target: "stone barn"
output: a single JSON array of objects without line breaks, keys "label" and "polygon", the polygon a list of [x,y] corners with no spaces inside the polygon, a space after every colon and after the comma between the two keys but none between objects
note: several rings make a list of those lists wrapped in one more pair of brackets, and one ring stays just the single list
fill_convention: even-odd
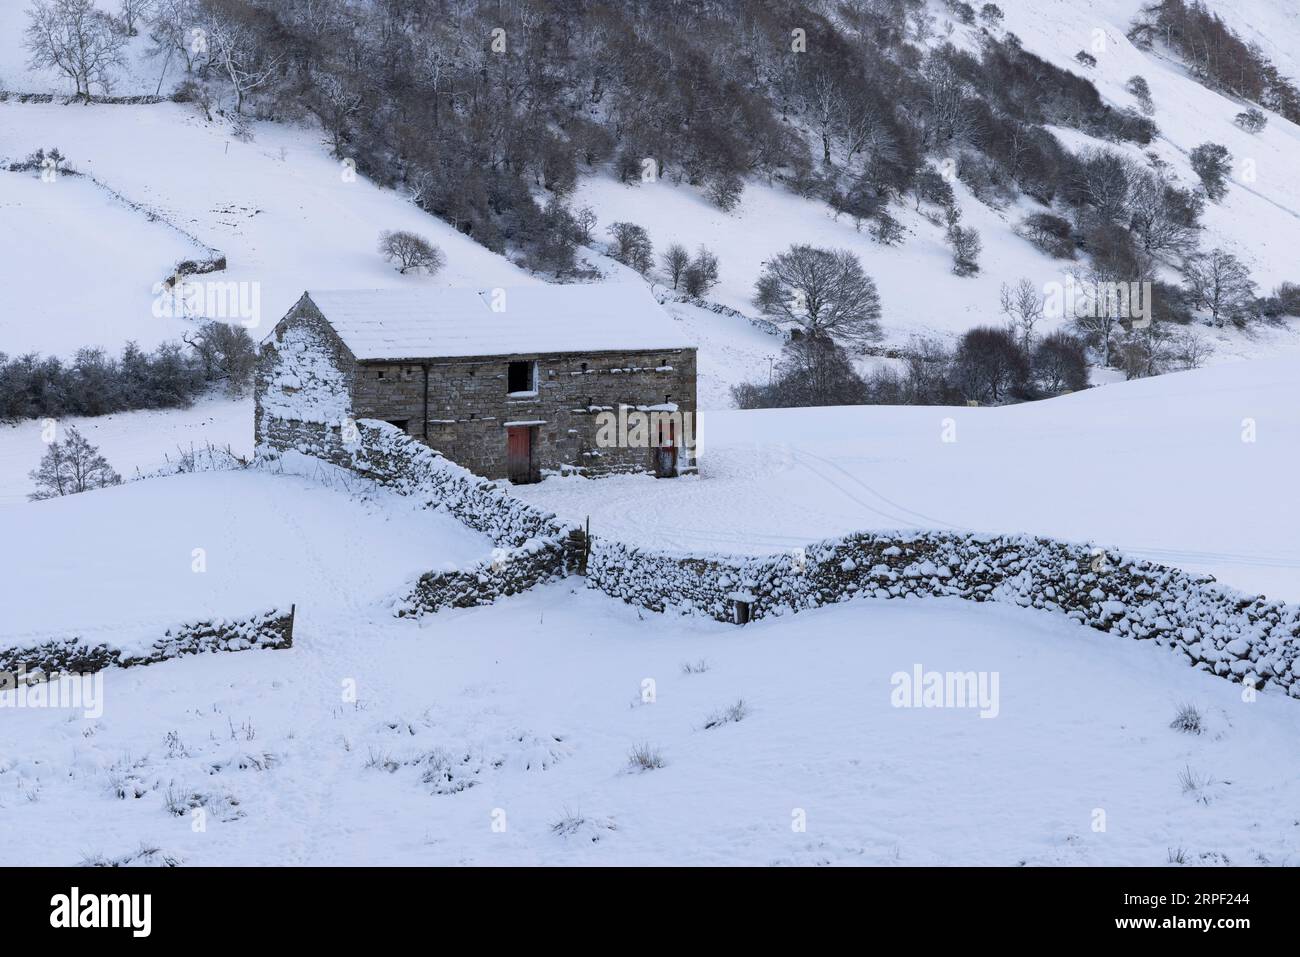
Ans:
[{"label": "stone barn", "polygon": [[644,286],[619,284],[539,285],[490,289],[307,290],[261,345],[255,388],[255,429],[258,448],[303,450],[330,459],[341,453],[356,419],[385,420],[483,477],[531,483],[548,471],[596,475],[643,470],[666,478],[695,470],[696,351]]}]

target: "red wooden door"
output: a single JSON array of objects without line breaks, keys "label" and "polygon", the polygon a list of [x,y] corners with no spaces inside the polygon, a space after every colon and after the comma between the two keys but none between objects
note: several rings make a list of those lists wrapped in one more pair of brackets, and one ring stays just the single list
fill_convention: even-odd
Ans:
[{"label": "red wooden door", "polygon": [[512,427],[507,429],[507,472],[510,481],[516,483],[529,483],[532,479],[531,427]]}]

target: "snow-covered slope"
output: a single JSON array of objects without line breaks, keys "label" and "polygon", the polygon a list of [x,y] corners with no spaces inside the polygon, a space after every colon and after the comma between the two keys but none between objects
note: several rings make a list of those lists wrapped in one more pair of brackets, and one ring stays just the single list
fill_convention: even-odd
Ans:
[{"label": "snow-covered slope", "polygon": [[[72,106],[0,102],[0,159],[21,159],[40,147],[59,147],[74,169],[92,175],[133,202],[143,204],[227,257],[228,269],[203,278],[256,290],[260,310],[252,334],[259,339],[308,287],[337,288],[415,287],[419,285],[488,287],[537,281],[392,191],[380,189],[328,156],[316,131],[269,123],[254,124],[254,140],[241,142],[223,122],[206,123],[190,108],[173,104]],[[73,176],[45,184],[32,174],[0,173],[0,202],[16,212],[0,220],[4,244],[32,247],[19,258],[0,261],[0,275],[10,296],[0,324],[0,349],[13,353],[20,347],[65,354],[76,342],[120,344],[135,336],[145,347],[178,338],[192,327],[184,318],[154,318],[155,284],[167,276],[176,258],[150,238],[168,232],[142,214],[123,208],[107,210],[98,192]],[[447,265],[435,278],[399,274],[376,251],[380,231],[406,229],[426,236],[445,252]],[[96,300],[89,309],[83,298],[56,293],[81,280],[82,268],[71,278],[67,256],[41,253],[62,248],[67,239],[56,230],[61,221],[83,218],[71,250],[94,259],[84,270],[91,279],[110,271],[113,281],[86,287]],[[46,317],[42,325],[32,324],[30,316]],[[22,227],[38,230],[30,239]]]},{"label": "snow-covered slope", "polygon": [[[1044,613],[956,602],[856,602],[737,630],[708,621],[653,618],[570,584],[560,584],[486,608],[444,611],[422,623],[341,617],[300,606],[294,649],[189,658],[105,675],[103,717],[87,720],[61,709],[0,711],[0,811],[14,833],[41,834],[40,841],[0,841],[0,865],[62,864],[136,857],[138,863],[229,864],[468,864],[1037,865],[1296,864],[1300,855],[1294,808],[1300,797],[1300,711],[1291,700],[1267,696],[1246,704],[1233,684],[1188,668],[1154,645],[1106,637]],[[982,719],[976,707],[901,708],[891,705],[895,674],[924,670],[985,673],[998,716]],[[1169,725],[1184,701],[1200,708],[1205,732],[1182,734]],[[664,767],[631,773],[627,753],[642,743],[660,752]],[[743,699],[743,720],[708,729],[709,717]]]},{"label": "snow-covered slope", "polygon": [[[88,629],[100,633],[141,620],[172,622],[198,621],[295,603],[321,608],[354,608],[398,593],[424,571],[479,562],[491,552],[491,542],[448,517],[420,508],[416,502],[381,491],[367,502],[351,494],[342,480],[335,488],[309,478],[245,470],[174,475],[32,504],[0,506],[0,577],[7,589],[0,643],[17,633],[57,634]],[[369,485],[353,476],[348,481],[359,490]]]},{"label": "snow-covered slope", "polygon": [[700,418],[700,476],[668,483],[637,475],[603,479],[551,478],[537,485],[512,487],[515,494],[563,516],[590,521],[593,533],[671,549],[758,553],[781,551],[854,530],[918,527],[1030,533],[1113,546],[1165,563],[1214,574],[1230,584],[1285,600],[1300,600],[1300,508],[1294,491],[1300,459],[1300,360],[1288,358],[1234,364],[1100,387],[1076,395],[1004,408],[856,407],[717,412]]}]

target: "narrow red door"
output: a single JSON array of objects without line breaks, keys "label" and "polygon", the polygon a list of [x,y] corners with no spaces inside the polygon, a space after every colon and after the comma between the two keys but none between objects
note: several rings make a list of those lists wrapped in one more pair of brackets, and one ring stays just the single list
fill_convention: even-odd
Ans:
[{"label": "narrow red door", "polygon": [[531,427],[509,427],[507,431],[507,473],[510,481],[517,484],[530,482],[532,478]]}]

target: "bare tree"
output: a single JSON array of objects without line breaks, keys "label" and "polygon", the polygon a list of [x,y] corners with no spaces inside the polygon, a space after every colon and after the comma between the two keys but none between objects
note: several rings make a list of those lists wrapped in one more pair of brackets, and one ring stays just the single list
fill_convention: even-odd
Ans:
[{"label": "bare tree", "polygon": [[1195,305],[1208,310],[1214,325],[1221,325],[1225,319],[1244,324],[1254,297],[1255,287],[1248,270],[1236,257],[1220,248],[1216,248],[1208,252],[1189,257],[1184,263],[1183,274],[1187,289]]},{"label": "bare tree", "polygon": [[686,248],[680,244],[673,243],[669,246],[662,256],[663,268],[670,278],[674,289],[676,289],[690,261],[690,255]]},{"label": "bare tree", "polygon": [[120,484],[121,478],[109,465],[97,448],[84,439],[76,428],[69,426],[64,440],[50,443],[37,469],[29,473],[37,488],[28,496],[30,500],[37,501]]},{"label": "bare tree", "polygon": [[611,255],[618,261],[644,274],[651,268],[653,261],[653,247],[648,235],[644,228],[635,223],[620,221],[610,225],[607,230],[614,239]]},{"label": "bare tree", "polygon": [[207,53],[206,34],[195,33],[200,16],[196,0],[157,0],[149,22],[149,33],[151,44],[148,53],[151,57],[164,56],[164,62],[159,81],[159,91],[171,60],[179,54],[187,73],[191,73],[198,58]]},{"label": "bare tree", "polygon": [[1029,278],[1021,278],[1014,288],[1002,283],[1000,290],[1000,303],[1002,311],[1007,317],[1013,332],[1019,337],[1022,347],[1026,350],[1030,349],[1033,338],[1034,325],[1042,318],[1044,311],[1044,298]]},{"label": "bare tree", "polygon": [[119,0],[119,17],[128,36],[137,36],[137,24],[148,18],[157,0]]},{"label": "bare tree", "polygon": [[1030,367],[1028,358],[1008,330],[989,327],[977,327],[967,331],[962,337],[954,358],[953,373],[957,386],[967,399],[996,404],[1021,395],[1029,379]]},{"label": "bare tree", "polygon": [[28,12],[29,24],[26,30],[25,45],[30,55],[30,64],[35,68],[53,67],[73,81],[77,96],[89,102],[92,84],[97,84],[106,92],[111,88],[113,69],[122,65],[122,49],[127,39],[116,30],[110,16],[95,8],[91,0],[33,0],[33,5]]},{"label": "bare tree", "polygon": [[421,236],[407,231],[386,231],[380,234],[379,251],[384,258],[398,266],[401,273],[422,269],[431,275],[437,272],[445,263],[445,258],[440,249]]},{"label": "bare tree", "polygon": [[574,212],[574,221],[577,241],[581,244],[586,245],[590,244],[592,240],[592,232],[598,221],[594,210],[589,206],[582,206]]},{"label": "bare tree", "polygon": [[1206,194],[1212,201],[1217,202],[1225,196],[1227,191],[1227,178],[1231,173],[1232,156],[1225,146],[1208,142],[1199,145],[1190,152],[1189,157],[1193,169],[1200,178]]},{"label": "bare tree", "polygon": [[719,263],[717,257],[704,246],[700,246],[695,256],[687,266],[683,274],[683,286],[687,295],[698,298],[707,293],[719,280]]},{"label": "bare tree", "polygon": [[766,313],[799,323],[811,336],[832,337],[852,343],[863,344],[880,338],[881,302],[874,281],[864,273],[857,257],[847,250],[828,250],[805,245],[793,245],[785,252],[770,258],[757,282],[755,301]]},{"label": "bare tree", "polygon": [[982,250],[982,241],[977,230],[953,224],[948,231],[948,239],[953,251],[953,272],[959,276],[971,276],[979,273],[978,257]]},{"label": "bare tree", "polygon": [[183,341],[193,349],[203,369],[204,380],[208,382],[224,382],[228,394],[235,396],[243,395],[251,382],[257,356],[257,347],[244,327],[217,320],[210,320],[203,323],[196,335],[183,335]]},{"label": "bare tree", "polygon": [[217,8],[210,11],[203,23],[212,60],[229,79],[236,96],[235,112],[240,114],[247,95],[269,81],[280,63],[281,55],[268,57],[260,47],[257,35],[238,9]]}]

